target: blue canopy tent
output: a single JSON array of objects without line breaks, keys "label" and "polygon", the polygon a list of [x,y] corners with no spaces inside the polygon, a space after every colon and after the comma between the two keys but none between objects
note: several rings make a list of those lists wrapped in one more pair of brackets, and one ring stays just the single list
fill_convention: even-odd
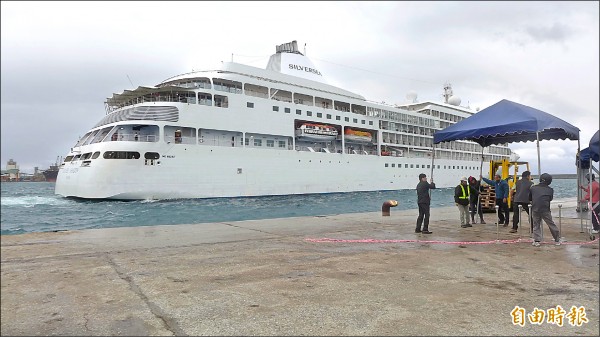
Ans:
[{"label": "blue canopy tent", "polygon": [[565,139],[578,140],[578,151],[579,149],[579,129],[557,117],[537,109],[504,99],[455,124],[434,133],[434,144],[458,140],[471,140],[485,147],[490,145],[517,142],[536,141],[538,154],[538,176],[541,175],[539,144],[539,140],[552,140]]}]

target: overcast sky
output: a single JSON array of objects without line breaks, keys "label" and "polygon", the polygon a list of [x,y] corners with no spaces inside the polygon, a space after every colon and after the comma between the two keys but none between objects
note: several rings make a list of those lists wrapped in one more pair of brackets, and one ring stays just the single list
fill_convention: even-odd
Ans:
[{"label": "overcast sky", "polygon": [[[1,168],[10,159],[16,160],[22,171],[33,173],[33,166],[44,170],[60,156],[65,156],[71,146],[105,115],[104,101],[113,94],[142,85],[155,85],[172,76],[194,70],[214,69],[223,61],[232,61],[264,68],[276,45],[297,40],[300,50],[304,51],[330,83],[362,95],[369,100],[390,103],[404,103],[408,92],[417,91],[419,101],[441,101],[444,82],[449,82],[464,106],[483,109],[501,100],[506,99],[545,111],[579,128],[581,149],[587,148],[590,137],[599,129],[599,2],[478,2],[153,2],[3,2],[1,7]],[[576,140],[540,141],[542,172],[575,173]],[[509,144],[511,148],[532,165],[532,172],[537,173],[537,152],[535,142]]]}]

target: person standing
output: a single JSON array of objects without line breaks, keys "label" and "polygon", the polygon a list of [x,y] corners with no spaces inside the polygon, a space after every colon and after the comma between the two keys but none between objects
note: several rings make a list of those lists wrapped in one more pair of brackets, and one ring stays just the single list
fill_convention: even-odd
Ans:
[{"label": "person standing", "polygon": [[[515,191],[514,196],[512,201],[513,207],[513,215],[512,228],[509,233],[517,233],[520,216],[518,206],[521,205],[529,218],[529,195],[530,189],[533,184],[531,180],[531,171],[525,171],[522,173],[522,177],[515,185]],[[533,224],[531,224],[531,229],[533,232]]]},{"label": "person standing", "polygon": [[462,177],[459,185],[455,188],[454,199],[455,203],[459,210],[460,216],[461,228],[473,227],[469,222],[469,212],[470,192],[470,188],[468,185],[466,177]]},{"label": "person standing", "polygon": [[[427,182],[427,177],[423,172],[419,176],[419,182],[416,187],[417,196],[417,200],[419,212],[416,225],[415,233],[432,234],[432,233],[428,228],[429,224],[430,210],[430,189],[434,189],[436,188],[435,184],[431,178],[430,183]],[[421,225],[423,227],[421,230]]]},{"label": "person standing", "polygon": [[590,193],[589,188],[589,174],[587,174],[586,177],[588,181],[588,185],[579,187],[586,192],[586,196],[581,200],[583,202],[590,201],[590,195],[592,196],[591,201],[591,205],[590,209],[592,209],[592,223],[593,227],[592,234],[597,234],[600,230],[599,218],[600,204],[599,199],[600,201],[600,196],[599,183],[595,179],[595,174],[592,174],[592,178],[591,185],[592,193]]},{"label": "person standing", "polygon": [[494,181],[484,178],[480,176],[486,183],[495,187],[495,192],[496,204],[498,207],[498,222],[507,228],[510,218],[509,211],[507,202],[508,198],[509,187],[507,182],[501,178],[500,174],[496,174]]},{"label": "person standing", "polygon": [[541,229],[541,221],[543,220],[547,224],[554,239],[556,245],[560,245],[560,233],[558,228],[552,218],[550,207],[550,203],[553,199],[553,188],[549,187],[552,181],[552,176],[547,173],[543,173],[540,177],[540,181],[538,185],[531,186],[530,191],[529,198],[532,204],[531,212],[533,223],[533,233],[534,239],[533,246],[540,246],[540,241],[542,240]]},{"label": "person standing", "polygon": [[474,177],[470,176],[468,179],[470,190],[470,201],[469,205],[471,217],[471,223],[475,223],[475,214],[478,213],[480,220],[480,224],[486,224],[483,217],[483,211],[481,206],[480,195],[482,191],[482,187],[480,182]]}]

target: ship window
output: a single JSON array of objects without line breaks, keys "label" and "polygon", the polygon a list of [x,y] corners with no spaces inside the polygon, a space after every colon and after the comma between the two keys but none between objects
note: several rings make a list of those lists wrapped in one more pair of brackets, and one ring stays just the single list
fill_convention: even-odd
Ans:
[{"label": "ship window", "polygon": [[266,142],[266,146],[269,147],[274,147],[274,140],[267,140]]},{"label": "ship window", "polygon": [[67,156],[64,160],[64,162],[69,162],[74,158],[72,157],[74,156],[71,155]]},{"label": "ship window", "polygon": [[92,154],[91,152],[87,152],[89,153],[85,153],[81,156],[81,160],[86,160],[90,158]]},{"label": "ship window", "polygon": [[371,125],[373,125],[373,121],[369,121],[369,125],[373,126]]},{"label": "ship window", "polygon": [[440,169],[440,165],[437,165],[437,169]]},{"label": "ship window", "polygon": [[262,145],[262,140],[260,139],[254,139],[254,146],[261,147]]},{"label": "ship window", "polygon": [[214,95],[214,103],[216,107],[219,107],[228,108],[228,96]]},{"label": "ship window", "polygon": [[296,109],[296,113],[297,115],[301,115],[301,110],[300,109]]},{"label": "ship window", "polygon": [[278,101],[282,101],[284,102],[291,103],[293,102],[292,97],[292,93],[288,91],[278,89],[274,88],[271,88],[271,99]]},{"label": "ship window", "polygon": [[99,157],[100,153],[101,152],[97,151],[92,155],[91,159],[95,159]]},{"label": "ship window", "polygon": [[214,90],[227,92],[231,93],[240,94],[242,93],[242,83],[240,82],[217,78],[213,78],[213,80]]},{"label": "ship window", "polygon": [[198,95],[198,104],[203,105],[212,106],[212,95],[207,93],[199,92]]},{"label": "ship window", "polygon": [[146,152],[145,155],[145,159],[159,159],[160,157],[159,153],[153,152]]},{"label": "ship window", "polygon": [[388,167],[390,165],[387,163],[385,163],[385,167]]},{"label": "ship window", "polygon": [[246,83],[244,86],[245,94],[249,96],[257,97],[262,98],[268,98],[268,89],[267,87]]},{"label": "ship window", "polygon": [[317,116],[318,118],[322,118],[322,113],[318,112],[317,111]]},{"label": "ship window", "polygon": [[366,124],[366,121],[365,120],[361,120],[361,124]]},{"label": "ship window", "polygon": [[413,168],[413,164],[410,164],[410,168]]},{"label": "ship window", "polygon": [[286,142],[284,141],[278,141],[278,147],[281,148],[285,148],[286,146]]},{"label": "ship window", "polygon": [[313,106],[313,96],[298,93],[294,93],[293,95],[294,99],[294,103],[299,104],[307,105],[309,106]]},{"label": "ship window", "polygon": [[408,168],[410,166],[407,164],[405,164],[405,168]]},{"label": "ship window", "polygon": [[164,141],[168,143],[183,144],[196,144],[196,129],[188,127],[170,126],[168,125],[164,127]]},{"label": "ship window", "polygon": [[312,112],[311,111],[307,111],[307,116],[312,116]]},{"label": "ship window", "polygon": [[78,161],[81,156],[79,153],[78,155],[76,155],[73,159],[73,161]]},{"label": "ship window", "polygon": [[393,163],[392,162],[391,167],[395,167],[395,163]]},{"label": "ship window", "polygon": [[127,151],[106,151],[103,156],[104,159],[138,159],[140,158],[140,154],[139,152]]},{"label": "ship window", "polygon": [[326,117],[327,119],[331,119],[332,117],[332,115],[331,114],[327,114]]},{"label": "ship window", "polygon": [[247,107],[250,108],[254,108],[254,103],[250,102],[247,102]]},{"label": "ship window", "polygon": [[353,120],[353,123],[358,123],[358,121],[355,117]]},{"label": "ship window", "polygon": [[273,106],[273,111],[279,111],[279,107],[277,106]]},{"label": "ship window", "polygon": [[341,120],[341,117],[340,116],[336,116],[336,120],[339,120],[337,121]]},{"label": "ship window", "polygon": [[347,122],[349,122],[349,117],[345,117],[344,120]]},{"label": "ship window", "polygon": [[284,112],[286,113],[290,113],[291,109],[290,111],[290,108],[284,108]]}]

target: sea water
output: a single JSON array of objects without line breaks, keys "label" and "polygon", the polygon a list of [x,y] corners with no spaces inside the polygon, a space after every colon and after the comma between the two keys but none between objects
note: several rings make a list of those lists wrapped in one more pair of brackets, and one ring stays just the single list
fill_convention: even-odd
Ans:
[{"label": "sea water", "polygon": [[[54,194],[55,183],[43,182],[1,182],[1,235],[99,228],[128,227],[160,225],[187,224],[309,216],[317,216],[350,213],[380,212],[384,202],[388,200],[396,200],[400,203],[393,210],[417,209],[415,189],[389,191],[338,193],[276,196],[228,198],[165,200],[159,201],[85,201],[69,199]],[[554,199],[571,199],[577,197],[577,184],[575,179],[556,179],[551,183],[555,194]],[[431,208],[453,206],[454,187],[432,190]]]}]

